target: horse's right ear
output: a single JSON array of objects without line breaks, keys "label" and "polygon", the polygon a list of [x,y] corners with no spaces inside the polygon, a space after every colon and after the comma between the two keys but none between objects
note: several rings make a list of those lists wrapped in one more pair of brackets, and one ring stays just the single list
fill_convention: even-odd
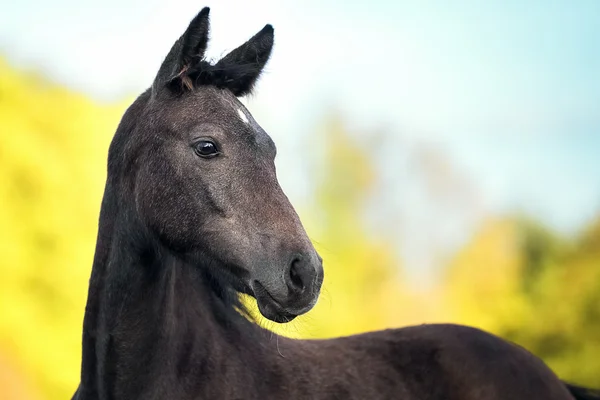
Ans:
[{"label": "horse's right ear", "polygon": [[153,95],[163,86],[171,82],[179,76],[182,80],[182,84],[189,85],[190,83],[186,81],[185,71],[192,65],[199,63],[202,60],[207,47],[209,36],[209,7],[204,7],[190,23],[187,29],[184,33],[174,44],[161,66],[152,86]]}]

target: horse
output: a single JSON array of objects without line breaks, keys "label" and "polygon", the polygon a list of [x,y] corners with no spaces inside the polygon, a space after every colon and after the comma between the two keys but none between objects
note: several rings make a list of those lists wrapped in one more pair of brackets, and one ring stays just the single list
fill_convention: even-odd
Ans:
[{"label": "horse", "polygon": [[270,25],[214,63],[203,58],[208,42],[209,8],[202,8],[170,50],[151,85],[124,113],[108,150],[107,174],[83,325],[81,379],[73,400],[197,399],[282,399],[543,400],[600,399],[598,392],[564,383],[539,359],[521,347],[473,327],[448,324],[435,324],[406,327],[326,340],[299,340],[278,336],[254,323],[240,300],[240,293],[253,296],[263,317],[281,324],[309,311],[317,301],[324,276],[322,260],[309,239],[296,212],[279,185],[275,167],[276,145],[238,98],[250,93],[270,57],[274,42],[274,28]]}]

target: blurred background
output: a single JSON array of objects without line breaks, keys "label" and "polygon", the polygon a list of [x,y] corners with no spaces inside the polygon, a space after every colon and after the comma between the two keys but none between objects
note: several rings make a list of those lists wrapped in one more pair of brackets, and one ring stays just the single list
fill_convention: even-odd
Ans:
[{"label": "blurred background", "polygon": [[600,1],[384,1],[217,1],[159,0],[51,1],[23,0],[2,5],[0,18],[0,399],[69,399],[79,382],[82,322],[106,168],[107,148],[121,116],[136,95],[149,86],[168,49],[203,5],[211,6],[212,38],[208,55],[215,59],[242,43],[268,23],[275,25],[276,48],[254,96],[245,100],[252,114],[278,144],[278,176],[325,261],[326,281],[316,310],[288,325],[260,322],[288,336],[308,338],[329,337],[426,322],[456,322],[480,327],[519,343],[544,359],[562,378],[600,388],[600,62]]}]

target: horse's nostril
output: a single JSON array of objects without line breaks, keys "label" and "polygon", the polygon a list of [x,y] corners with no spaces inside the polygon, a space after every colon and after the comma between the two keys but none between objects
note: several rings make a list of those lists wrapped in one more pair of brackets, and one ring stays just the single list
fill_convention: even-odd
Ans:
[{"label": "horse's nostril", "polygon": [[299,258],[295,258],[292,262],[290,266],[288,281],[288,287],[292,290],[297,292],[301,292],[304,290],[305,286],[304,280],[302,275],[302,260]]}]

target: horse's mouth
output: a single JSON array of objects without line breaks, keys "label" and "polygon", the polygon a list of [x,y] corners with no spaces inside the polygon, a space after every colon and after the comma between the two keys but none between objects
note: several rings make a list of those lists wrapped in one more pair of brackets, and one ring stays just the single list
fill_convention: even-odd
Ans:
[{"label": "horse's mouth", "polygon": [[312,307],[305,310],[298,310],[301,312],[294,312],[297,310],[289,310],[289,308],[283,306],[276,300],[275,300],[261,283],[255,280],[252,285],[254,297],[256,298],[259,310],[264,317],[272,321],[279,323],[286,323],[291,321],[298,316],[302,314]]}]

